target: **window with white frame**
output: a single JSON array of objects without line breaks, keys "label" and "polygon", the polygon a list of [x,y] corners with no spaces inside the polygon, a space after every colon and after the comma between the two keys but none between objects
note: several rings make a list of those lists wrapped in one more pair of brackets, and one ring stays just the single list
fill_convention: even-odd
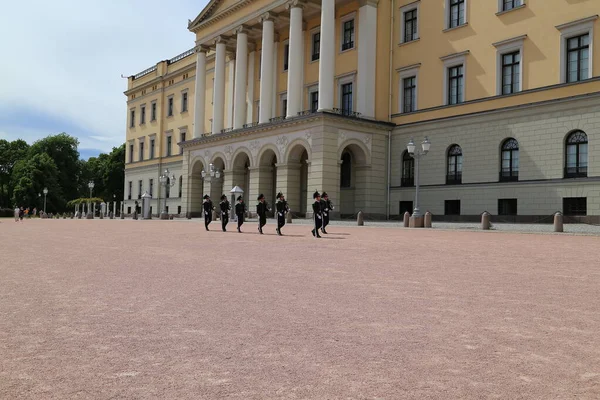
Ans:
[{"label": "window with white frame", "polygon": [[167,102],[167,116],[169,117],[173,116],[174,106],[174,100],[172,95],[168,97]]},{"label": "window with white frame", "polygon": [[[184,142],[186,141],[187,131],[185,129],[181,129],[183,130],[180,130],[180,142]],[[180,150],[179,153],[182,154],[183,154],[183,148],[184,147],[180,146]]]},{"label": "window with white frame", "polygon": [[188,94],[187,90],[186,90],[182,92],[182,96],[181,111],[182,113],[188,111]]},{"label": "window with white frame", "polygon": [[280,96],[281,116],[286,117],[287,115],[287,93],[284,93],[280,95]]},{"label": "window with white frame", "polygon": [[172,137],[170,133],[166,136],[166,157],[171,156],[172,152]]},{"label": "window with white frame", "polygon": [[400,43],[405,43],[413,41],[419,39],[419,20],[420,2],[416,2],[405,6],[400,9],[401,14],[401,38]]},{"label": "window with white frame", "polygon": [[509,11],[522,6],[525,4],[525,0],[498,0],[498,12],[504,12]]},{"label": "window with white frame", "polygon": [[321,30],[317,29],[311,33],[311,61],[316,61],[320,59],[320,31]]},{"label": "window with white frame", "polygon": [[157,105],[156,101],[152,101],[151,106],[151,122],[154,121],[156,121],[157,115]]},{"label": "window with white frame", "polygon": [[135,109],[131,109],[130,112],[130,128],[134,128],[135,126]]},{"label": "window with white frame", "polygon": [[139,153],[138,157],[139,161],[143,161],[144,159],[144,144],[145,144],[143,139],[140,139],[139,142]]},{"label": "window with white frame", "polygon": [[446,0],[445,8],[446,18],[446,29],[450,29],[458,27],[467,24],[467,0]]},{"label": "window with white frame", "polygon": [[319,104],[318,101],[319,93],[318,89],[318,85],[315,85],[308,88],[309,109],[311,113],[317,112]]},{"label": "window with white frame", "polygon": [[462,52],[440,58],[444,63],[444,83],[444,101],[446,105],[458,104],[465,101],[465,87],[466,65],[466,55],[469,54],[469,51]]},{"label": "window with white frame", "polygon": [[344,115],[351,115],[354,110],[354,105],[356,100],[354,97],[354,92],[356,87],[355,83],[356,73],[351,73],[338,78],[339,109],[339,112]]},{"label": "window with white frame", "polygon": [[592,77],[593,65],[593,59],[592,55],[594,32],[593,30],[595,21],[598,19],[598,15],[556,26],[561,33],[560,54],[561,58],[560,63],[560,83],[578,82]]},{"label": "window with white frame", "polygon": [[523,55],[524,41],[528,35],[524,35],[513,38],[492,44],[497,48],[496,87],[497,87],[496,94],[501,95],[516,93],[522,91],[523,61]]},{"label": "window with white frame", "polygon": [[132,143],[130,143],[129,148],[129,163],[131,163],[133,162],[134,148],[134,144]]},{"label": "window with white frame", "polygon": [[417,111],[417,92],[419,64],[410,66],[397,70],[399,71],[399,113],[405,113]]},{"label": "window with white frame", "polygon": [[149,156],[150,159],[154,159],[155,153],[155,138],[153,137],[150,138]]},{"label": "window with white frame", "polygon": [[145,124],[146,116],[146,106],[144,103],[140,108],[140,125],[141,125]]},{"label": "window with white frame", "polygon": [[283,71],[287,71],[289,67],[289,41],[286,41],[284,44],[283,64]]},{"label": "window with white frame", "polygon": [[341,20],[341,51],[346,51],[355,48],[355,12],[345,16]]}]

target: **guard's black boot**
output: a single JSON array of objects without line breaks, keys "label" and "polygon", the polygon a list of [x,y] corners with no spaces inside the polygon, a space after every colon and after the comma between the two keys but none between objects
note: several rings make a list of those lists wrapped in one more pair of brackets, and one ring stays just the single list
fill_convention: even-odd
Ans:
[{"label": "guard's black boot", "polygon": [[237,230],[240,234],[241,232],[240,227],[238,227]]}]

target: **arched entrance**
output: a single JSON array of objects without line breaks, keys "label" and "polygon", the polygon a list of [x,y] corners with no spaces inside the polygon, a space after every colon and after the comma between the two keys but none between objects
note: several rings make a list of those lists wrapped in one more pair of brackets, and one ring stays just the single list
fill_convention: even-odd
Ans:
[{"label": "arched entrance", "polygon": [[258,180],[259,193],[263,193],[265,196],[267,201],[273,210],[275,203],[276,190],[280,190],[277,187],[277,155],[273,149],[267,148],[259,155],[258,166],[259,167]]},{"label": "arched entrance", "polygon": [[204,168],[203,161],[197,160],[190,169],[189,180],[189,189],[187,194],[188,198],[188,212],[191,217],[200,217],[202,214],[202,201],[204,186],[204,180],[201,173]]},{"label": "arched entrance", "polygon": [[[232,175],[231,178],[231,183],[232,187],[239,186],[244,192],[244,198],[247,203],[249,201],[250,181],[250,166],[251,166],[249,153],[245,151],[241,151],[233,156],[231,171],[227,172]],[[226,187],[225,190],[231,190],[231,188]]]},{"label": "arched entrance", "polygon": [[367,190],[368,179],[367,158],[366,154],[362,147],[356,144],[348,144],[342,150],[339,164],[340,166],[339,171],[340,179],[339,212],[341,217],[352,217],[361,210],[367,213],[369,212],[367,201],[368,197]]},{"label": "arched entrance", "polygon": [[205,187],[204,189],[205,193],[209,194],[215,206],[220,202],[220,198],[223,193],[224,195],[224,189],[225,169],[225,164],[224,159],[218,156],[213,159],[212,163],[216,172],[217,170],[221,173],[219,177],[215,176],[210,176],[210,171],[206,170],[207,175],[205,179]]},{"label": "arched entrance", "polygon": [[289,150],[286,167],[287,169],[287,199],[290,207],[293,213],[301,216],[305,216],[307,211],[309,193],[308,192],[309,160],[309,154],[307,149],[302,143],[298,143]]}]

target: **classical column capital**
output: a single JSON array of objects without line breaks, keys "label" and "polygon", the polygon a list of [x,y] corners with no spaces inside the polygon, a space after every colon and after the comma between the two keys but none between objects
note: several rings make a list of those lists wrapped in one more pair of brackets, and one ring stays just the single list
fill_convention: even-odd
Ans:
[{"label": "classical column capital", "polygon": [[248,29],[246,26],[242,25],[238,26],[239,27],[234,28],[234,32],[236,35],[243,34],[248,34]]},{"label": "classical column capital", "polygon": [[209,47],[204,44],[197,44],[194,48],[195,53],[208,53],[209,49]]},{"label": "classical column capital", "polygon": [[226,42],[225,38],[221,36],[217,36],[214,40],[213,43],[214,45],[221,44],[226,44]]},{"label": "classical column capital", "polygon": [[303,1],[299,0],[291,0],[286,3],[286,9],[290,10],[292,8],[303,8],[305,7],[305,3]]},{"label": "classical column capital", "polygon": [[274,16],[272,13],[266,12],[259,17],[259,22],[262,23],[269,21],[273,22],[274,20]]},{"label": "classical column capital", "polygon": [[366,5],[375,7],[376,9],[378,6],[378,4],[379,0],[359,0],[359,7],[362,7]]}]

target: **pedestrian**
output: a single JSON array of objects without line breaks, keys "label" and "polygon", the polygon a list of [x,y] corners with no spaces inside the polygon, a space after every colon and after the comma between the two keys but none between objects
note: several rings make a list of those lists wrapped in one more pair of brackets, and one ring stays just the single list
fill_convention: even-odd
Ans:
[{"label": "pedestrian", "polygon": [[203,204],[205,223],[205,227],[206,231],[209,231],[209,225],[212,221],[212,212],[214,209],[213,204],[211,200],[209,195],[205,195],[203,198],[204,200]]},{"label": "pedestrian", "polygon": [[17,205],[14,210],[14,214],[15,222],[19,222],[20,210],[20,209]]},{"label": "pedestrian", "polygon": [[246,209],[245,205],[243,201],[243,198],[240,194],[237,199],[238,202],[235,207],[235,211],[237,218],[237,229],[239,233],[243,233],[241,231],[241,227],[244,222],[244,220]]},{"label": "pedestrian", "polygon": [[314,202],[312,206],[313,210],[314,226],[312,233],[316,238],[321,238],[320,233],[319,235],[319,230],[322,226],[322,221],[321,200],[321,196],[319,192],[315,191],[313,195]]},{"label": "pedestrian", "polygon": [[24,216],[24,211],[23,207],[20,207],[19,213],[19,217],[20,221],[22,221]]},{"label": "pedestrian", "polygon": [[330,218],[329,213],[330,211],[334,209],[332,202],[329,200],[327,192],[323,192],[321,198],[321,206],[323,219],[322,220],[322,225],[321,232],[327,235],[326,226],[330,224],[329,223]]},{"label": "pedestrian", "polygon": [[231,209],[230,203],[228,201],[227,197],[224,193],[221,197],[220,208],[221,212],[221,216],[222,228],[223,232],[226,232],[226,225],[228,224],[229,220],[229,212]]},{"label": "pedestrian", "polygon": [[284,196],[280,191],[277,195],[276,209],[277,215],[277,227],[276,231],[278,235],[282,236],[281,229],[285,224],[286,215],[289,211],[288,204]]},{"label": "pedestrian", "polygon": [[37,208],[34,208],[33,211],[33,217],[35,218],[37,215]]},{"label": "pedestrian", "polygon": [[266,225],[266,217],[267,219],[266,213],[271,210],[268,205],[269,204],[265,201],[265,197],[262,193],[258,197],[258,199],[259,203],[257,204],[256,211],[259,217],[259,221],[258,230],[260,234],[264,234],[263,233],[262,227]]}]

